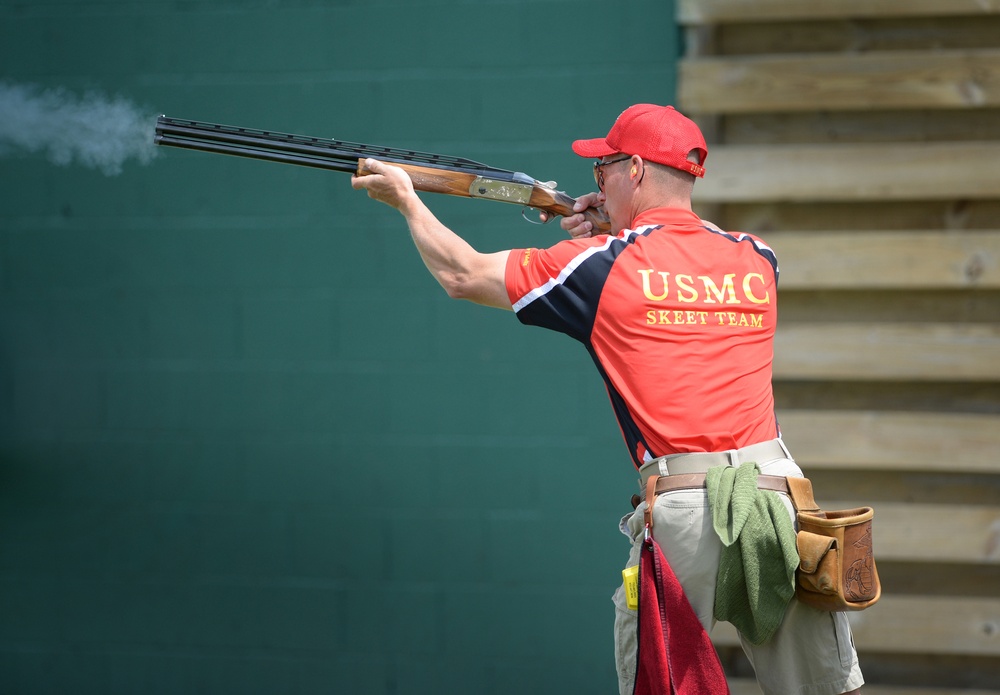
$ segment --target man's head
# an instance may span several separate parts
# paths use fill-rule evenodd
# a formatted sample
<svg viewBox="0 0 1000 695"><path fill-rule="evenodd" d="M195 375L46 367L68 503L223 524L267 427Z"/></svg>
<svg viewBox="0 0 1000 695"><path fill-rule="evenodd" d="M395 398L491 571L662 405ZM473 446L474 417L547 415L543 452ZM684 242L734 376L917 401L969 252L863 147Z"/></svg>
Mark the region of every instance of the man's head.
<svg viewBox="0 0 1000 695"><path fill-rule="evenodd" d="M572 142L572 150L580 156L597 159L623 154L637 155L646 161L658 163L700 177L704 175L704 164L707 157L707 146L700 130L696 124L670 106L661 106L650 104L638 104L630 107L620 114L606 137ZM697 159L688 158L692 152L696 153Z"/></svg>
<svg viewBox="0 0 1000 695"><path fill-rule="evenodd" d="M628 108L620 115L606 137L572 142L575 154L596 159L594 173L601 192L598 202L605 208L616 231L630 225L639 213L655 207L670 207L691 208L691 194L696 177L703 177L707 148L703 135L697 125L670 106L639 104Z"/></svg>

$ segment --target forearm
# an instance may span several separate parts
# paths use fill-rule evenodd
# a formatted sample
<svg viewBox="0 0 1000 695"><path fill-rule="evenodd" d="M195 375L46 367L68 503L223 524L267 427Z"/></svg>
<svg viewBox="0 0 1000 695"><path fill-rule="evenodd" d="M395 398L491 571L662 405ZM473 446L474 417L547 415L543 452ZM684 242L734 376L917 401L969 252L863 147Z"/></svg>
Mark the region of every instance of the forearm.
<svg viewBox="0 0 1000 695"><path fill-rule="evenodd" d="M487 254L476 251L470 244L439 221L415 193L404 197L398 209L406 220L414 243L425 265L431 274L452 298L464 299L483 305L512 310L504 282L504 275L509 251Z"/></svg>
<svg viewBox="0 0 1000 695"><path fill-rule="evenodd" d="M505 278L507 251L491 254L479 253L463 239L442 224L424 204L414 190L411 179L401 168L367 158L364 163L370 174L352 177L352 187L367 189L369 196L394 208L402 214L407 221L413 241L427 268L451 297L466 299L483 305L512 310L506 290Z"/></svg>

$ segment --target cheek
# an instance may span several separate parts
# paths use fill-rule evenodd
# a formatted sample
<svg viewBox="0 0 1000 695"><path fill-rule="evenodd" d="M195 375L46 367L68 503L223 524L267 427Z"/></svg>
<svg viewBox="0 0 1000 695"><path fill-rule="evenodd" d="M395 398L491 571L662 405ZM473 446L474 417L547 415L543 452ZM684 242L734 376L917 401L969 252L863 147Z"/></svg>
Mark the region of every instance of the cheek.
<svg viewBox="0 0 1000 695"><path fill-rule="evenodd" d="M611 197L610 199L606 198L603 204L605 210L610 216L614 216L621 208L619 201L619 199L615 197Z"/></svg>

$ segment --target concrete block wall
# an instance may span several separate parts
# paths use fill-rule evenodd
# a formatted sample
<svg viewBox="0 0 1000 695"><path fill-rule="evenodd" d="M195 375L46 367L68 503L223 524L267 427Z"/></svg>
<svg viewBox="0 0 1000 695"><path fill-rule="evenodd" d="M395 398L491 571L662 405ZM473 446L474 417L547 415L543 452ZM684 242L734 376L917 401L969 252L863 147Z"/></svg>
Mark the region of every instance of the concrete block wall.
<svg viewBox="0 0 1000 695"><path fill-rule="evenodd" d="M131 160L114 176L12 145L0 143L0 693L605 693L614 690L611 598L627 548L617 531L634 479L602 388L585 352L566 338L519 326L513 315L449 300L426 273L397 214L352 190L345 175L177 150L161 151L150 165ZM128 99L153 118L156 114L457 154L557 181L571 195L592 190L590 166L569 152L570 139L600 135L628 103L673 100L678 45L672 3L577 0L370 0L366 2L192 0L174 3L33 1L0 3L0 83ZM555 243L562 232L525 223L514 205L428 197L442 219L483 250Z"/></svg>

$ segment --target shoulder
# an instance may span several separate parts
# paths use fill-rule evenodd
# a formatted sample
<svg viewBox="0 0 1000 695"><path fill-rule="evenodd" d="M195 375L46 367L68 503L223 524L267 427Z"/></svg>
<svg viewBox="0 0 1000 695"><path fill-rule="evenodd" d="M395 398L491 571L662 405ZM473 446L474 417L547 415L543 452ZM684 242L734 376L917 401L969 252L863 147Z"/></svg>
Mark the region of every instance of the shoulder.
<svg viewBox="0 0 1000 695"><path fill-rule="evenodd" d="M716 240L738 244L744 244L756 254L766 260L776 272L778 267L776 253L765 240L754 234L743 232L724 231L710 222L705 222L704 228L705 232Z"/></svg>
<svg viewBox="0 0 1000 695"><path fill-rule="evenodd" d="M526 272L529 268L537 270L575 267L590 258L606 253L625 242L620 235L600 235L594 237L579 239L567 239L545 248L525 248L512 250L508 262L508 268L520 268Z"/></svg>

